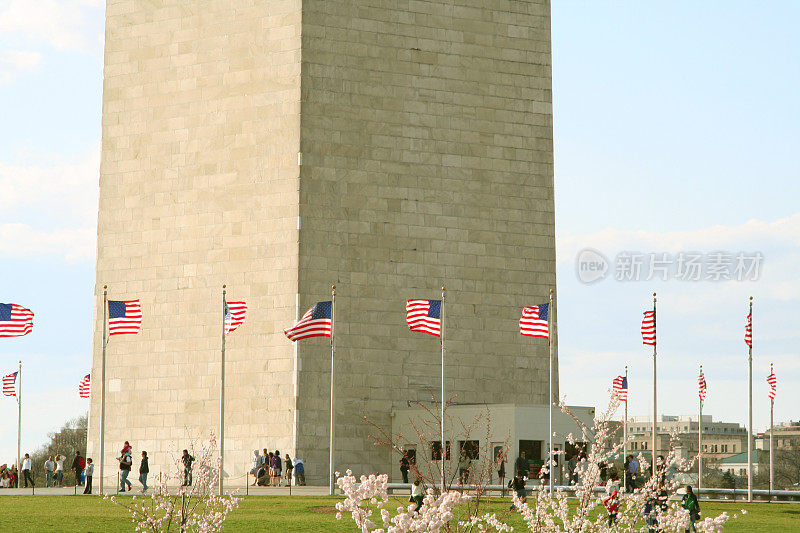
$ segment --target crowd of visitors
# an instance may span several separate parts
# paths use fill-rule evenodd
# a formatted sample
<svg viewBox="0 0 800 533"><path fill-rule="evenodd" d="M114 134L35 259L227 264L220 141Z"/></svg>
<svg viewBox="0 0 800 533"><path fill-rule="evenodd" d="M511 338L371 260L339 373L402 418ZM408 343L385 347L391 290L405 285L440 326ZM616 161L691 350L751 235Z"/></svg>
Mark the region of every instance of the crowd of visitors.
<svg viewBox="0 0 800 533"><path fill-rule="evenodd" d="M252 464L249 473L254 477L252 486L291 486L293 477L295 480L295 485L305 485L305 476L303 460L296 457L291 459L288 453L282 458L279 450L272 452L264 448L263 455L259 449L254 450Z"/></svg>
<svg viewBox="0 0 800 533"><path fill-rule="evenodd" d="M7 463L0 466L0 488L16 488L18 483L18 472L15 464L9 467L8 467Z"/></svg>
<svg viewBox="0 0 800 533"><path fill-rule="evenodd" d="M25 454L23 459L21 473L17 472L16 466L0 465L0 488L26 488L35 486L32 469L32 462L29 454ZM85 486L83 494L92 494L95 465L91 458L84 458L79 450L75 452L70 468L73 473L75 486ZM67 458L64 454L49 455L43 466L45 477L45 487L52 488L64 487L64 466ZM132 491L133 486L129 478L130 473L133 468L132 447L126 440L118 456L120 492ZM149 458L146 451L142 451L139 467L139 481L141 485L140 492L145 493L148 489L147 480L149 472ZM195 459L185 449L181 458L184 468L184 486L192 484L192 466Z"/></svg>
<svg viewBox="0 0 800 533"><path fill-rule="evenodd" d="M0 488L35 488L36 484L34 480L32 460L29 453L25 453L21 462L21 468L18 473L16 465L0 465ZM61 454L49 457L44 463L45 487L65 487L63 477L64 461L68 458ZM85 460L77 450L72 465L75 476L75 485L84 485L83 471L85 467Z"/></svg>
<svg viewBox="0 0 800 533"><path fill-rule="evenodd" d="M303 459L295 457L291 459L288 453L281 457L280 451L270 452L265 448L262 455L259 450L255 450L253 464L249 474L255 477L252 485L267 486L290 486L294 477L295 485L306 485ZM27 452L22 460L22 469L18 471L16 465L0 464L0 488L21 488L34 487L32 460ZM73 472L75 486L85 486L83 494L91 494L92 490L95 466L91 458L84 458L80 451L76 451L69 469ZM67 457L62 454L50 455L43 465L45 477L45 487L52 488L64 487L64 470ZM117 459L119 466L119 492L129 492L134 488L129 476L134 467L133 449L129 441L125 441ZM183 469L182 486L191 486L193 482L192 473L196 459L185 448L180 459ZM148 491L149 457L147 451L142 451L139 466L139 482L141 486L140 492L144 493Z"/></svg>

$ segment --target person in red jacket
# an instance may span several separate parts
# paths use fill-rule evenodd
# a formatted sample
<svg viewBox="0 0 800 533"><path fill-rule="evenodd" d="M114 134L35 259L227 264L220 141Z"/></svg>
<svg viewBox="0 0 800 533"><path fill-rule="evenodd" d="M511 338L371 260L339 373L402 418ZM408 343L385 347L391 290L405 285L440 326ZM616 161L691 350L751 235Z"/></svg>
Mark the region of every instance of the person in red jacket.
<svg viewBox="0 0 800 533"><path fill-rule="evenodd" d="M609 496L603 501L603 503L609 514L608 519L608 526L611 527L616 521L617 515L619 508L620 504L617 490L613 490Z"/></svg>

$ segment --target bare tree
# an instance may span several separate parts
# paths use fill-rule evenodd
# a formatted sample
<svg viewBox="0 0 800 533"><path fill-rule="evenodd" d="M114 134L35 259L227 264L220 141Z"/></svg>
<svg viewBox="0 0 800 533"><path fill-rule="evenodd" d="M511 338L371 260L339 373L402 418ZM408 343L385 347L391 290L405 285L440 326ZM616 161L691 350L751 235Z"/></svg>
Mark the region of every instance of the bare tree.
<svg viewBox="0 0 800 533"><path fill-rule="evenodd" d="M83 415L69 420L57 431L48 433L48 441L35 451L31 455L34 479L37 486L44 486L45 480L44 462L52 455L62 454L67 457L64 467L66 475L76 451L80 451L82 455L85 453L88 424L88 415Z"/></svg>

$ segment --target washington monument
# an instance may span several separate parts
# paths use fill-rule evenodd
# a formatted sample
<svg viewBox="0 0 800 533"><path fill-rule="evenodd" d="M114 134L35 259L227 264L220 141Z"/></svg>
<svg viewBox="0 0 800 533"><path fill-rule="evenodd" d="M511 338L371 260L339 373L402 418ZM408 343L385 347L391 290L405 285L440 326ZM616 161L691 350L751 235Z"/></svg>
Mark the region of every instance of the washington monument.
<svg viewBox="0 0 800 533"><path fill-rule="evenodd" d="M225 283L229 300L247 301L247 321L226 340L225 476L241 487L255 448L303 458L309 484L327 484L330 348L326 338L291 343L282 332L316 301L330 300L330 285L336 284L336 469L375 474L397 466L388 449L373 445L364 417L389 428L392 408L439 398L440 360L437 339L407 331L404 306L406 298L438 298L442 284L447 286L447 391L456 403L547 403L548 343L533 344L518 333L521 306L546 303L555 278L550 7L548 1L454 0L107 0L93 369L89 452L113 474L123 441L149 453L151 471L172 471L170 460L219 427L221 289ZM141 299L143 319L140 334L114 336L107 345L105 457L99 455L100 367L103 285L113 300Z"/></svg>

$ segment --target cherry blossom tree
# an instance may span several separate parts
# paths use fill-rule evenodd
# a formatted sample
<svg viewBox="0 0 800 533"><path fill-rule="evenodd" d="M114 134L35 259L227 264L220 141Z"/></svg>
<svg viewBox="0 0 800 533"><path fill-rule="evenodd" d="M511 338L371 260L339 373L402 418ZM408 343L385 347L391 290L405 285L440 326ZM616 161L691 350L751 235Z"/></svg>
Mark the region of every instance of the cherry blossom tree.
<svg viewBox="0 0 800 533"><path fill-rule="evenodd" d="M531 502L527 504L514 496L514 506L529 532L560 533L570 532L603 533L630 532L646 526L645 521L662 531L682 531L690 525L689 513L681 504L677 473L689 471L695 459L681 460L673 449L665 457L656 457L656 471L639 488L622 495L619 485L612 480L607 484L601 477L601 465L610 464L623 447L617 438L611 420L618 407L618 400L612 395L608 408L595 418L593 427L587 427L571 412L563 400L558 404L561 410L573 418L580 429L580 441L589 443L584 471L579 484L572 487L557 487L551 492L544 478L555 463L552 457L542 469L539 479L530 480ZM338 520L348 513L360 533L395 533L428 532L434 533L503 532L514 531L505 517L500 517L475 503L485 496L482 486L468 492L456 485L446 486L443 491L433 483L418 510L413 504L397 507L393 513L388 510L388 478L386 474L363 476L358 480L348 471L336 481L346 499L336 504ZM726 512L714 517L707 517L694 523L698 532L719 533L731 517ZM606 508L609 501L614 501L615 520L610 522ZM640 454L638 458L643 472L650 470L648 459ZM575 445L578 440L569 434L566 439ZM484 460L492 462L493 458L487 454Z"/></svg>
<svg viewBox="0 0 800 533"><path fill-rule="evenodd" d="M216 440L212 431L208 443L204 444L193 466L193 484L170 491L169 487L182 484L184 471L180 458L175 460L175 474L160 474L151 494L147 496L129 498L119 498L115 496L106 496L105 498L128 510L137 532L146 532L215 533L221 531L225 520L231 511L237 508L241 500L230 493L219 497L217 488L219 469L219 459L216 453ZM194 455L194 446L190 450Z"/></svg>

